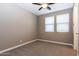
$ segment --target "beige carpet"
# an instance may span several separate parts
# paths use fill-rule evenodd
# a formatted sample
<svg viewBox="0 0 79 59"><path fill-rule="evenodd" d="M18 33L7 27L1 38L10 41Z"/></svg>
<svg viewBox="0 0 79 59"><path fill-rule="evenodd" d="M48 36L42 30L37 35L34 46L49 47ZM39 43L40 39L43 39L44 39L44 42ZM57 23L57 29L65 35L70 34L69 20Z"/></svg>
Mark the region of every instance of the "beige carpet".
<svg viewBox="0 0 79 59"><path fill-rule="evenodd" d="M76 55L76 51L74 51L72 47L68 46L61 45L49 43L45 42L37 41L35 42L34 42L24 46L18 48L10 51L8 52L6 52L2 54L0 54L0 56L75 56Z"/></svg>

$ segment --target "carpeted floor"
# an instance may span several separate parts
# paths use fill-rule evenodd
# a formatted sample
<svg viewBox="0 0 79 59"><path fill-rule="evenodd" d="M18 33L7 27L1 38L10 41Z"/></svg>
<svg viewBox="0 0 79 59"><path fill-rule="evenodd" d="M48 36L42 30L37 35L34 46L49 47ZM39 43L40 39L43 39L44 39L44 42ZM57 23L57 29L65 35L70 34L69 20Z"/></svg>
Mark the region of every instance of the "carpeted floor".
<svg viewBox="0 0 79 59"><path fill-rule="evenodd" d="M6 52L2 54L0 54L0 56L76 56L76 51L74 51L72 47L68 46L61 45L49 43L45 42L38 41L34 42L24 46L18 48L10 51L8 52Z"/></svg>

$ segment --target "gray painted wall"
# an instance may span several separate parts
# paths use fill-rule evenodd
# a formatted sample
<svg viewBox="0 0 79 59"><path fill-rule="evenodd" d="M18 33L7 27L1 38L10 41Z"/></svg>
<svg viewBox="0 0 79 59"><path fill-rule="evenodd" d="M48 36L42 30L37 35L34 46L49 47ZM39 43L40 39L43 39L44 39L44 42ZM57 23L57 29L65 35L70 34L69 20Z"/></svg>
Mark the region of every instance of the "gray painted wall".
<svg viewBox="0 0 79 59"><path fill-rule="evenodd" d="M33 14L30 12L23 9L19 7L15 4L0 4L0 50L2 50L10 47L15 46L24 42L26 42L31 40L36 39L37 31L37 17ZM19 41L22 40L22 42Z"/></svg>
<svg viewBox="0 0 79 59"><path fill-rule="evenodd" d="M38 19L39 17L38 24L38 38L41 39L53 41L61 42L73 44L73 26L72 28L73 23L72 20L73 22L72 17L72 15L73 11L72 13L73 9L71 7L70 9L66 9L66 10L59 11L52 13L44 15L39 16ZM70 15L70 24L69 29L70 29L68 33L62 32L64 33L60 32L55 32L57 31L53 32L47 32L46 34L45 29L45 22L44 24L45 20L45 16L49 16L54 15L63 14L64 13L69 13ZM56 20L56 19L55 18L55 20Z"/></svg>

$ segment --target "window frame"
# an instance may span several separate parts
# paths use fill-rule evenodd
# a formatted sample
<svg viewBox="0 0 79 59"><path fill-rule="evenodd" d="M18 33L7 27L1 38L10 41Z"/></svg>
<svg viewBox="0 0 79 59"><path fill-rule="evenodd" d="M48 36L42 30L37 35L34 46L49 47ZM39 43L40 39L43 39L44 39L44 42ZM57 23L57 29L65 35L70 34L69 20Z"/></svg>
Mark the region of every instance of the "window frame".
<svg viewBox="0 0 79 59"><path fill-rule="evenodd" d="M56 15L56 20L55 18L56 22L56 32L68 33L70 30L69 26L70 28L70 13L63 13L61 14ZM68 31L57 31L57 18L58 15L63 15L64 14L68 14L69 15L68 22L61 23L58 23L59 24L67 24L68 23Z"/></svg>
<svg viewBox="0 0 79 59"><path fill-rule="evenodd" d="M44 20L44 32L49 33L55 32L55 16L53 15L51 16L45 16L45 18L47 17L51 17L54 18L54 23L52 24L47 24L45 23L46 19L45 19ZM46 31L46 27L45 29L46 25L53 25L53 29L52 27L53 31Z"/></svg>
<svg viewBox="0 0 79 59"><path fill-rule="evenodd" d="M71 15L70 12L66 12L64 13L60 13L48 16L45 16L44 19L44 32L49 33L53 33L51 32L55 33L53 32L62 33L66 33L70 32L70 18L71 20L70 15ZM68 15L69 19L68 17L68 22L61 23L59 24L64 24L68 23L68 31L57 31L57 16L59 15L63 15L64 14L68 14L69 16ZM53 23L54 28L52 29L55 31L46 31L45 28L46 25L52 25L52 24L45 24L45 17L54 17L54 23Z"/></svg>

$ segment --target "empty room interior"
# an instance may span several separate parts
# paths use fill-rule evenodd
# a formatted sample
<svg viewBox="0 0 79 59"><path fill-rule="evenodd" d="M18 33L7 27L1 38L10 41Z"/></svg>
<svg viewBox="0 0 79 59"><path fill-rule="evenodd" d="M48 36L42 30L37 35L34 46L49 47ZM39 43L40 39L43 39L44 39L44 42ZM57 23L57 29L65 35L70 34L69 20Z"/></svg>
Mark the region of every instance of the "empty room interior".
<svg viewBox="0 0 79 59"><path fill-rule="evenodd" d="M76 3L0 3L0 56L75 56L79 55L78 48L79 48L78 45L78 34L79 36L78 31L79 33L78 28L79 26L78 22L78 18L77 14L79 13L79 9L78 11L79 5Z"/></svg>

